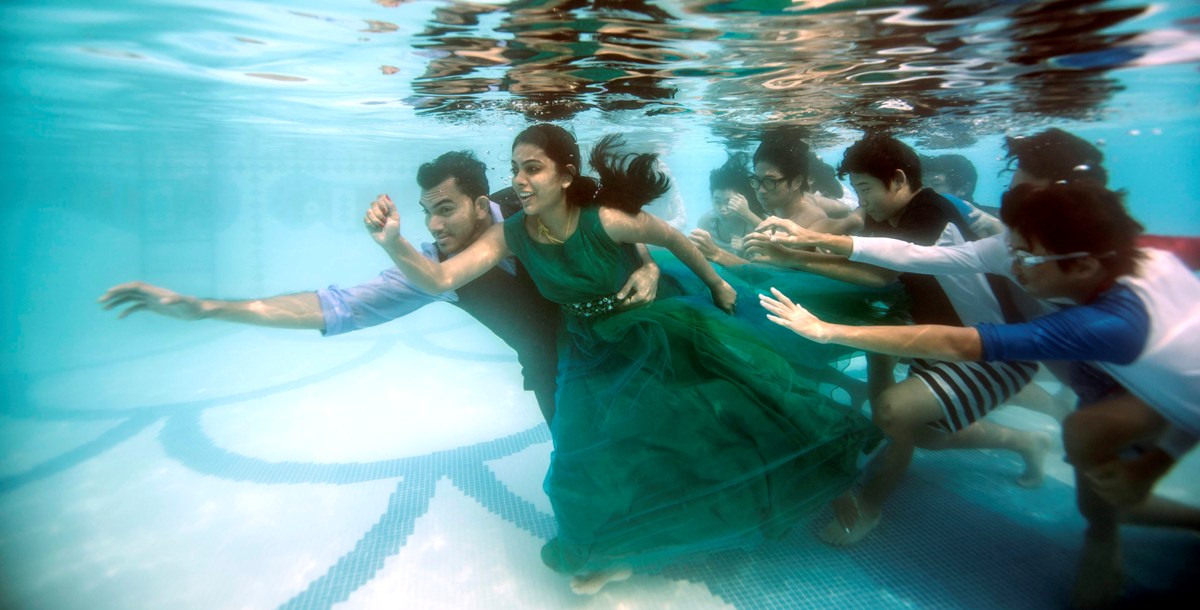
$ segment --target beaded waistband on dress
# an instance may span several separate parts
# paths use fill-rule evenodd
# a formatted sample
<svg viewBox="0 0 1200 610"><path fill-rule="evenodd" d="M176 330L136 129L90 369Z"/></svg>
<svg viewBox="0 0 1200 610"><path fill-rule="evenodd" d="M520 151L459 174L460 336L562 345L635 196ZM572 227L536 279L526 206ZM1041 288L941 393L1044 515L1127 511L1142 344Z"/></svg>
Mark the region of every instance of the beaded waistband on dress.
<svg viewBox="0 0 1200 610"><path fill-rule="evenodd" d="M587 318L592 318L605 316L611 314L615 311L618 300L615 293L589 301L563 304L562 308L564 312L580 317Z"/></svg>

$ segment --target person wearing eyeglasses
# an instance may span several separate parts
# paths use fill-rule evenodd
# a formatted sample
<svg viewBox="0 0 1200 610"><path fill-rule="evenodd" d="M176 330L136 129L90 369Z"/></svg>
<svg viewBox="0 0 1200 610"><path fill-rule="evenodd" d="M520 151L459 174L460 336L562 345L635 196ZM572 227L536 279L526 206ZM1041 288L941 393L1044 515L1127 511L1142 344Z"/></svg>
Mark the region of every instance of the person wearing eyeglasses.
<svg viewBox="0 0 1200 610"><path fill-rule="evenodd" d="M845 256L851 261L906 274L924 274L937 277L939 282L952 283L956 277L968 278L986 273L993 294L1004 300L1007 321L1023 321L1057 310L1052 304L1035 299L1014 283L1007 246L1007 234L1002 231L984 236L977 231L977 223L968 215L968 225L981 239L932 244L883 234L857 235L853 238L833 237L799 229L782 222L760 227L760 231L773 231L772 235L756 232L747 235L747 242L756 259L784 260L812 256L796 250L816 248ZM1032 135L1007 137L1004 146L1011 176L1010 189L1023 184L1045 186L1057 183L1090 183L1105 186L1109 174L1103 164L1104 155L1096 146L1080 137L1057 128L1050 128ZM1045 367L1074 391L1080 403L1089 404L1111 391L1117 384L1110 376L1084 363L1046 363ZM1022 404L1042 411L1060 421L1065 415L1060 400L1030 400L1032 396L1024 395ZM991 296L977 293L981 304L987 304ZM1146 245L1144 234L1139 241Z"/></svg>
<svg viewBox="0 0 1200 610"><path fill-rule="evenodd" d="M821 540L838 547L856 544L880 523L885 502L902 480L917 447L934 450L990 448L1014 451L1026 464L1016 483L1030 488L1042 484L1042 461L1052 439L1045 433L1012 429L984 419L986 415L1028 387L1039 366L1034 362L948 363L929 358L912 362L907 378L897 384L894 378L895 358L874 353L868 355L868 380L872 417L892 441L875 459L871 473L859 494L847 493L833 502L834 517L820 533ZM863 233L904 243L951 245L975 238L966 219L951 202L922 184L922 170L917 153L903 142L884 134L869 134L848 148L837 171L848 177L868 218ZM788 220L772 218L746 237L747 251L785 266L848 282L877 286L900 281L910 297L911 320L917 324L973 325L982 322L1003 322L1016 314L1007 310L983 273L938 277L900 272L847 258L848 249L829 248L831 253L792 250L789 242L779 248L767 230L791 231L849 243L859 237L834 236L805 229Z"/></svg>
<svg viewBox="0 0 1200 610"><path fill-rule="evenodd" d="M851 207L814 189L809 170L822 163L813 154L808 144L792 130L776 130L765 134L753 157L753 173L749 177L749 186L766 215L789 219L801 226L836 234L845 234L858 230L862 225L861 217L852 213ZM748 264L748 259L720 246L708 228L702 226L688 236L710 261L726 267ZM752 229L766 218L750 206L750 197L732 199L726 220L742 220ZM841 188L838 184L822 180L827 188Z"/></svg>
<svg viewBox="0 0 1200 610"><path fill-rule="evenodd" d="M1120 384L1109 396L1074 412L1062 424L1066 454L1075 469L1079 507L1088 523L1076 589L1076 605L1090 607L1112 603L1119 595L1121 581L1117 529L1119 508L1135 507L1146 501L1153 487L1200 436L1200 281L1173 253L1137 246L1143 227L1126 212L1121 195L1091 182L1042 186L1021 185L1007 192L1002 200L1001 217L1006 226L1011 273L1028 293L1046 301L1069 302L1073 305L1023 324L980 324L968 327L925 325L894 327L851 327L822 322L778 292L761 298L771 320L812 341L839 344L900 356L940 359L950 361L1061 360L1092 362Z"/></svg>

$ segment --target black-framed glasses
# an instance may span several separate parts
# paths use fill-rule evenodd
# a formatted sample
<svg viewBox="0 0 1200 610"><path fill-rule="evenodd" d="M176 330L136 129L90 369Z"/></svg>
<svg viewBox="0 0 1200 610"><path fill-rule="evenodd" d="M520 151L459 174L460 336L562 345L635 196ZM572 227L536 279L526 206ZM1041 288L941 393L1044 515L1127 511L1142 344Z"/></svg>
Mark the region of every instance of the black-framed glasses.
<svg viewBox="0 0 1200 610"><path fill-rule="evenodd" d="M780 183L785 182L785 179L772 177L759 178L758 176L751 176L749 179L750 186L756 190L762 187L769 191L773 191Z"/></svg>
<svg viewBox="0 0 1200 610"><path fill-rule="evenodd" d="M1035 255L1023 250L1017 250L1010 247L1009 252L1012 261L1023 268L1028 269L1035 267L1048 262L1067 260L1071 260L1093 256L1097 258L1102 258L1114 255L1116 251L1111 251L1100 254L1094 254L1090 252L1077 252L1065 254L1053 255Z"/></svg>

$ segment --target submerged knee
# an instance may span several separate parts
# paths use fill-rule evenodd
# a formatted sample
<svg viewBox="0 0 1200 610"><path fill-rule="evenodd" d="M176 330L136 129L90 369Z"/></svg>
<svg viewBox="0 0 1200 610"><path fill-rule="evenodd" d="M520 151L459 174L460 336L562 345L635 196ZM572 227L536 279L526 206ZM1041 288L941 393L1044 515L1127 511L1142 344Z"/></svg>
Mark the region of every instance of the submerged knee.
<svg viewBox="0 0 1200 610"><path fill-rule="evenodd" d="M872 419L875 424L886 433L890 435L895 430L904 424L904 410L903 405L897 398L895 392L888 390L881 393L877 398L872 401Z"/></svg>

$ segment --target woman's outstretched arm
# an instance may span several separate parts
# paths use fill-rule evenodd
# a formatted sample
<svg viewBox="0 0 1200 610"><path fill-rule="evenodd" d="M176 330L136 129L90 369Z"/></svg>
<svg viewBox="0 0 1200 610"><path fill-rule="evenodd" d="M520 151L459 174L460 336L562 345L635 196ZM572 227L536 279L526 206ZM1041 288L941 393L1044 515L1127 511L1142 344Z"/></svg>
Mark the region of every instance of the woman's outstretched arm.
<svg viewBox="0 0 1200 610"><path fill-rule="evenodd" d="M614 208L602 207L600 211L600 218L605 230L613 240L622 243L642 243L665 247L698 276L711 289L715 305L726 311L731 311L736 300L736 292L713 268L697 247L684 235L652 215L642 212L632 215Z"/></svg>

